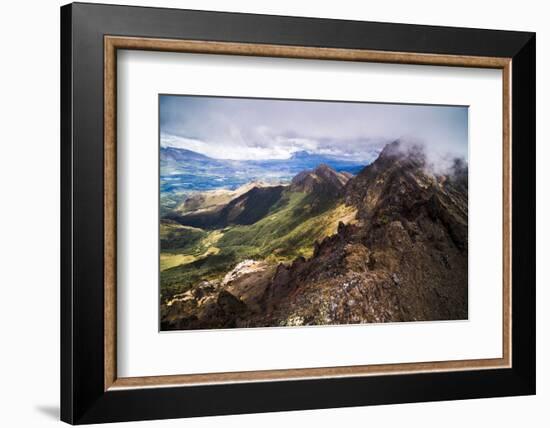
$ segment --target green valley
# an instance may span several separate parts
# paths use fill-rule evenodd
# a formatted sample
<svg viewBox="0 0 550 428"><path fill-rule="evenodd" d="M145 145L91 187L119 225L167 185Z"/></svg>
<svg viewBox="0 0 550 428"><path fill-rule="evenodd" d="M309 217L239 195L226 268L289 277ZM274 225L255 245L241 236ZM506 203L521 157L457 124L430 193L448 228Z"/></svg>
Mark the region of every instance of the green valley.
<svg viewBox="0 0 550 428"><path fill-rule="evenodd" d="M163 301L191 288L198 281L220 279L238 263L247 259L266 261L271 264L290 262L299 257L311 257L316 242L335 233L340 222L353 222L356 210L333 197L319 198L319 195L305 192L295 192L287 188L279 199L264 217L252 224L232 225L219 229L210 230L181 225L172 220L163 220L161 227L161 294Z"/></svg>

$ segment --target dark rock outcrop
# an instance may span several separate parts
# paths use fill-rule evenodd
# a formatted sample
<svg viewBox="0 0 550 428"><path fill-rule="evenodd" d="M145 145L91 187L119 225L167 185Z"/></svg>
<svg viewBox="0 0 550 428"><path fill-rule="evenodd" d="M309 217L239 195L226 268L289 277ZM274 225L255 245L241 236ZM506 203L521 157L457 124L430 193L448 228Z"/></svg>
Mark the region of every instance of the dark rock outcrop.
<svg viewBox="0 0 550 428"><path fill-rule="evenodd" d="M347 183L344 196L347 203L357 206L360 223L353 225L339 225L337 234L316 244L313 257L306 261L297 261L287 267L278 270L266 291L265 300L271 324L339 324L365 322L467 319L468 266L467 253L467 186L464 182L464 172L447 176L436 176L427 171L427 163L422 149L417 147L403 147L397 142L387 146L373 164L367 167Z"/></svg>

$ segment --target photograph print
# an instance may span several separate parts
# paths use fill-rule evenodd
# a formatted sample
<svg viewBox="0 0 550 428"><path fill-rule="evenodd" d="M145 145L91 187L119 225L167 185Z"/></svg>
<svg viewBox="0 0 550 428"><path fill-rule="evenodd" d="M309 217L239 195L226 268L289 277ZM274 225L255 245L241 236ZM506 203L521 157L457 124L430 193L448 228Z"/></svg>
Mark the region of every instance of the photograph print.
<svg viewBox="0 0 550 428"><path fill-rule="evenodd" d="M270 327L313 326L468 319L468 107L460 106L174 95L159 95L160 232L160 331Z"/></svg>

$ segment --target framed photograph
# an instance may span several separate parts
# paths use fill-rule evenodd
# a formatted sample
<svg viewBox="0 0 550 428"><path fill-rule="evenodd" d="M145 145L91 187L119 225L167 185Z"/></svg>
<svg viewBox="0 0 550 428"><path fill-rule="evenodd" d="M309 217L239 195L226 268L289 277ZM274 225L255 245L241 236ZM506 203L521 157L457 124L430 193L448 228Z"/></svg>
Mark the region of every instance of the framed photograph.
<svg viewBox="0 0 550 428"><path fill-rule="evenodd" d="M62 193L61 374L61 419L75 424L535 394L535 37L533 33L89 4L76 4L61 7L61 189Z"/></svg>

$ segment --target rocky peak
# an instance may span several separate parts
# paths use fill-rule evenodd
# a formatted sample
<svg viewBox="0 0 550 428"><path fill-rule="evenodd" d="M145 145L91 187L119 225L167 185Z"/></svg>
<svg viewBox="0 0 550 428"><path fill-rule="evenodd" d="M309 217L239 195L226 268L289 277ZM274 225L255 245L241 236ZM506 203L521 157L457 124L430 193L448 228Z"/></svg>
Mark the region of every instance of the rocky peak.
<svg viewBox="0 0 550 428"><path fill-rule="evenodd" d="M410 167L424 167L426 164L426 154L423 146L415 144L411 144L405 143L400 140L397 140L386 145L379 155L375 163L382 164L393 164L397 162Z"/></svg>
<svg viewBox="0 0 550 428"><path fill-rule="evenodd" d="M282 325L296 325L296 319L303 324L355 322L366 319L370 322L434 319L460 319L467 316L467 231L467 186L456 186L452 177L467 177L467 165L456 161L448 176L437 176L427 171L425 152L418 147L404 145L397 141L386 146L376 161L350 180L345 187L345 202L358 208L358 223L350 225L339 224L335 234L315 243L313 256L306 260L298 259L290 265L279 267L265 293L266 306L269 314Z"/></svg>
<svg viewBox="0 0 550 428"><path fill-rule="evenodd" d="M291 190L302 192L313 192L317 191L332 192L340 192L349 180L348 175L337 172L325 164L320 164L315 169L302 171L293 178L291 182Z"/></svg>
<svg viewBox="0 0 550 428"><path fill-rule="evenodd" d="M467 166L465 162L457 160L446 175L435 175L427 165L425 152L422 147L405 145L397 141L386 146L374 163L366 167L347 184L345 191L346 202L357 207L359 218L367 223L369 228L382 227L396 220L407 225L413 222L418 222L419 217L427 217L444 225L449 236L457 248L464 250L467 246L467 212L468 201L467 178Z"/></svg>

